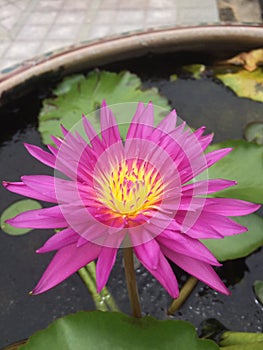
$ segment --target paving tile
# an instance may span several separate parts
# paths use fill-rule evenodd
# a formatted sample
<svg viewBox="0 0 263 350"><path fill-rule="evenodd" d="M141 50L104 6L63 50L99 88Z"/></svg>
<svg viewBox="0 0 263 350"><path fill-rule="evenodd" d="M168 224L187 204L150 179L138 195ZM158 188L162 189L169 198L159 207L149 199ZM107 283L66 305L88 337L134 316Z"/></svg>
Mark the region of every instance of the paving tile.
<svg viewBox="0 0 263 350"><path fill-rule="evenodd" d="M17 23L17 16L13 15L14 16L7 17L0 20L1 26L6 29L9 30L11 30ZM18 15L18 12L17 13Z"/></svg>
<svg viewBox="0 0 263 350"><path fill-rule="evenodd" d="M117 4L117 8L122 9L142 9L147 8L148 2L148 0L131 0L127 1L123 0L118 0Z"/></svg>
<svg viewBox="0 0 263 350"><path fill-rule="evenodd" d="M61 7L63 4L63 0L41 0L37 1L36 5L34 9L34 10L41 11L50 11L54 10L58 11Z"/></svg>
<svg viewBox="0 0 263 350"><path fill-rule="evenodd" d="M69 24L67 25L63 24L59 24L55 23L50 29L46 37L47 40L59 40L63 39L67 40L71 40L75 38L79 30L80 26L80 24Z"/></svg>
<svg viewBox="0 0 263 350"><path fill-rule="evenodd" d="M115 10L100 10L102 11L97 11L94 13L93 22L98 26L100 26L100 24L103 24L108 23L111 27L113 23L114 24L115 21L117 16L117 11Z"/></svg>
<svg viewBox="0 0 263 350"><path fill-rule="evenodd" d="M131 24L133 23L122 24L118 24L112 28L112 33L116 34L120 33L124 33L136 30L142 30L144 27L144 23L142 22L143 23Z"/></svg>
<svg viewBox="0 0 263 350"><path fill-rule="evenodd" d="M91 23L94 17L94 12L88 11L85 13L85 17L82 23L87 23L85 24L90 23Z"/></svg>
<svg viewBox="0 0 263 350"><path fill-rule="evenodd" d="M8 5L9 3L9 1L7 0L1 0L0 4L0 8L1 8Z"/></svg>
<svg viewBox="0 0 263 350"><path fill-rule="evenodd" d="M33 24L31 25L26 23L19 33L18 34L16 38L17 42L19 43L20 40L25 41L33 41L31 40L39 41L43 40L47 33L49 29L49 27L45 25L39 25Z"/></svg>
<svg viewBox="0 0 263 350"><path fill-rule="evenodd" d="M3 70L9 68L13 66L21 63L21 59L19 58L13 58L15 59L7 58L3 58L1 59L0 70Z"/></svg>
<svg viewBox="0 0 263 350"><path fill-rule="evenodd" d="M11 40L12 38L10 34L6 28L1 25L0 26L0 39L1 41L6 40Z"/></svg>
<svg viewBox="0 0 263 350"><path fill-rule="evenodd" d="M75 41L71 40L46 40L41 46L41 47L39 50L39 54L43 54L52 51L57 50L63 48L67 46L69 46Z"/></svg>
<svg viewBox="0 0 263 350"><path fill-rule="evenodd" d="M11 17L19 13L19 9L14 5L12 4L8 4L5 6L1 6L0 11L0 20L8 17Z"/></svg>
<svg viewBox="0 0 263 350"><path fill-rule="evenodd" d="M178 24L192 24L209 23L218 22L219 18L217 4L216 0L204 0L197 2L193 2L193 0L177 0L176 4L177 8L177 18Z"/></svg>
<svg viewBox="0 0 263 350"><path fill-rule="evenodd" d="M21 41L19 42L15 42L8 48L4 54L4 57L14 59L18 58L21 60L35 56L39 51L38 49L40 44L38 43L40 42L33 42Z"/></svg>
<svg viewBox="0 0 263 350"><path fill-rule="evenodd" d="M5 41L0 41L0 57L3 56L3 55L6 51L10 45L10 42L9 41L3 42Z"/></svg>
<svg viewBox="0 0 263 350"><path fill-rule="evenodd" d="M64 0L63 7L63 9L78 10L84 10L89 8L95 4L94 0ZM97 0L97 4L99 5L99 1Z"/></svg>
<svg viewBox="0 0 263 350"><path fill-rule="evenodd" d="M22 11L26 9L30 2L30 0L16 0L12 3L21 11L22 9Z"/></svg>
<svg viewBox="0 0 263 350"><path fill-rule="evenodd" d="M195 25L206 23L218 22L218 14L211 11L211 9L202 9L195 8L197 9L191 9L191 11L187 10L188 9L178 11L178 15L177 16L176 21L178 25L182 24Z"/></svg>
<svg viewBox="0 0 263 350"><path fill-rule="evenodd" d="M119 10L117 11L116 12L116 17L115 19L117 23L138 23L138 24L144 20L145 16L145 11L143 10Z"/></svg>
<svg viewBox="0 0 263 350"><path fill-rule="evenodd" d="M176 7L176 1L174 0L149 0L148 4L148 8L158 8L163 9L172 8Z"/></svg>
<svg viewBox="0 0 263 350"><path fill-rule="evenodd" d="M118 0L101 0L100 4L99 6L101 10L106 9L116 9L118 8L117 3L118 5Z"/></svg>
<svg viewBox="0 0 263 350"><path fill-rule="evenodd" d="M203 8L210 9L217 8L217 0L203 0L199 1L189 0L176 0L176 7L179 8L192 8L205 9Z"/></svg>
<svg viewBox="0 0 263 350"><path fill-rule="evenodd" d="M41 25L49 25L53 23L55 19L58 15L58 12L56 11L46 11L48 12L40 11L33 11L29 17L28 18L26 23L30 25L32 24Z"/></svg>
<svg viewBox="0 0 263 350"><path fill-rule="evenodd" d="M94 25L91 25L89 32L87 34L87 39L91 39L100 38L112 34L112 28L107 25L102 25L98 26Z"/></svg>
<svg viewBox="0 0 263 350"><path fill-rule="evenodd" d="M169 10L171 11L163 10L150 9L147 11L146 20L146 24L150 24L163 25L168 23L171 24L175 24L176 22L176 11L175 9Z"/></svg>
<svg viewBox="0 0 263 350"><path fill-rule="evenodd" d="M85 23L82 24L76 37L76 39L78 42L83 41L89 40L89 34L91 27L92 27L90 23L85 22Z"/></svg>
<svg viewBox="0 0 263 350"><path fill-rule="evenodd" d="M86 16L85 12L84 12L81 10L67 11L63 10L57 15L56 20L55 22L61 24L67 24L82 23L84 20Z"/></svg>

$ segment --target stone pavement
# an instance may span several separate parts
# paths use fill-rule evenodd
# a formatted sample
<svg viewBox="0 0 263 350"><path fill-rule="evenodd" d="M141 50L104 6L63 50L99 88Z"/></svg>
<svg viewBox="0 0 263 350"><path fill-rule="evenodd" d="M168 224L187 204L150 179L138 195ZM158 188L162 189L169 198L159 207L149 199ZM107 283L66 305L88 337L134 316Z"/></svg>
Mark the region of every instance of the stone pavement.
<svg viewBox="0 0 263 350"><path fill-rule="evenodd" d="M208 23L220 23L220 16L234 12L229 21L238 21L238 16L235 17L234 11L237 5L231 3L240 1L244 13L256 12L251 22L258 22L262 20L260 13L259 0L127 0L0 0L0 70L46 52L50 51L86 40L95 39L115 34L136 30L142 30L167 26L194 25ZM246 11L246 2L253 3L253 10ZM247 18L240 18L241 22L245 22Z"/></svg>

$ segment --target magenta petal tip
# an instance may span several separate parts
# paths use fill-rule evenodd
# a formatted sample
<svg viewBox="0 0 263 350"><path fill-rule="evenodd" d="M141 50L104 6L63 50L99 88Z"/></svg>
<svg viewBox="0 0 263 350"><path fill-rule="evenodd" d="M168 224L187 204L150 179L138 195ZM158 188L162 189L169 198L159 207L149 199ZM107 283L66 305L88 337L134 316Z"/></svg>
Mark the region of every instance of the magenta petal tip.
<svg viewBox="0 0 263 350"><path fill-rule="evenodd" d="M29 151L30 147L34 147L35 146L26 142L23 143L23 144L25 148Z"/></svg>
<svg viewBox="0 0 263 350"><path fill-rule="evenodd" d="M103 108L107 107L107 104L105 99L103 99L101 105L102 109Z"/></svg>

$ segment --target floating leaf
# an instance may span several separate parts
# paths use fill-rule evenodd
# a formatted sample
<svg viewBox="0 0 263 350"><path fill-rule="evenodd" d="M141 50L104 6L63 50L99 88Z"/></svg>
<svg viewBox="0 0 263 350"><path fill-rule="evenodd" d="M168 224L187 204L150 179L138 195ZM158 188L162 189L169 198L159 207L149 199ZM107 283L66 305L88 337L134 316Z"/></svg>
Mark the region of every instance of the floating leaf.
<svg viewBox="0 0 263 350"><path fill-rule="evenodd" d="M248 228L248 231L241 234L230 236L225 237L222 239L210 239L202 240L203 243L209 248L219 261L224 261L244 257L248 255L263 245L263 218L256 214L252 214L246 216L231 218L235 221L244 226Z"/></svg>
<svg viewBox="0 0 263 350"><path fill-rule="evenodd" d="M202 74L205 70L205 65L201 64L193 64L191 65L187 65L182 67L184 70L190 73L191 73L192 77L196 79L200 79Z"/></svg>
<svg viewBox="0 0 263 350"><path fill-rule="evenodd" d="M19 350L20 346L26 343L26 340L22 340L22 341L17 342L10 345L4 348L3 350Z"/></svg>
<svg viewBox="0 0 263 350"><path fill-rule="evenodd" d="M223 178L237 181L238 184L220 192L216 193L217 197L237 198L257 203L263 203L263 147L243 140L233 140L211 145L208 149L211 151L223 148L234 148L228 155L218 162L213 165L209 170L209 178Z"/></svg>
<svg viewBox="0 0 263 350"><path fill-rule="evenodd" d="M254 283L254 290L257 297L262 304L263 304L263 281L259 280L256 280ZM263 342L263 339L262 340Z"/></svg>
<svg viewBox="0 0 263 350"><path fill-rule="evenodd" d="M223 82L223 84L231 89L240 97L244 97L249 98L253 100L263 102L263 69L259 68L252 72L249 72L245 70L239 70L234 73L226 73L216 74L216 77Z"/></svg>
<svg viewBox="0 0 263 350"><path fill-rule="evenodd" d="M22 235L31 231L33 229L29 228L17 228L6 223L5 221L21 213L29 210L40 209L41 207L40 203L34 200L28 199L24 199L26 200L21 200L16 202L11 205L6 209L3 212L0 219L1 225L1 229L5 232L11 235Z"/></svg>
<svg viewBox="0 0 263 350"><path fill-rule="evenodd" d="M243 67L248 71L254 71L259 66L263 64L263 49L257 49L249 52L243 52L229 59L222 61L216 63L219 64L229 64L245 66Z"/></svg>
<svg viewBox="0 0 263 350"><path fill-rule="evenodd" d="M258 343L241 344L229 346L224 347L220 347L220 349L225 350L262 350L263 348L263 342L256 342Z"/></svg>
<svg viewBox="0 0 263 350"><path fill-rule="evenodd" d="M200 337L206 339L218 339L219 336L221 336L222 332L226 331L227 329L223 324L216 319L214 318L207 318L209 319L204 319L200 324L198 328L199 334Z"/></svg>
<svg viewBox="0 0 263 350"><path fill-rule="evenodd" d="M252 347L250 348L243 347L242 346L254 344L263 344L263 333L242 332L239 332L227 331L223 333L222 334L220 341L220 346L226 347L236 345L240 345L240 349L255 349ZM260 349L261 348L254 348L256 349Z"/></svg>
<svg viewBox="0 0 263 350"><path fill-rule="evenodd" d="M73 350L131 350L161 349L186 350L192 349L199 350L219 350L219 347L212 341L198 339L194 327L187 322L170 320L160 321L148 316L140 319L132 318L126 315L119 313L93 311L95 312L80 312L57 320L46 329L37 333L30 338L27 344L21 347L20 350L47 350L45 349L54 350L62 349Z"/></svg>
<svg viewBox="0 0 263 350"><path fill-rule="evenodd" d="M260 145L263 145L263 122L257 121L256 121L248 124L245 129L244 134L245 139L250 142L255 142Z"/></svg>
<svg viewBox="0 0 263 350"><path fill-rule="evenodd" d="M142 90L142 82L135 74L125 71L118 74L116 73L104 71L92 71L86 77L83 75L75 75L64 79L57 87L54 91L55 97L44 100L42 109L39 116L39 132L41 133L43 142L47 144L51 142L50 135L61 136L60 124L63 124L66 128L70 129L81 120L82 113L88 117L98 132L101 127L97 113L90 114L100 108L102 101L105 99L108 105L123 103L123 107L118 104L118 108L113 110L116 115L117 122L121 124L129 123L135 111L138 102L141 101L147 104L150 100L156 105L166 109L156 113L157 119L163 118L168 110L170 110L167 99L159 95L158 90L154 88ZM121 128L121 134L124 139L128 127ZM127 107L129 101L134 103Z"/></svg>

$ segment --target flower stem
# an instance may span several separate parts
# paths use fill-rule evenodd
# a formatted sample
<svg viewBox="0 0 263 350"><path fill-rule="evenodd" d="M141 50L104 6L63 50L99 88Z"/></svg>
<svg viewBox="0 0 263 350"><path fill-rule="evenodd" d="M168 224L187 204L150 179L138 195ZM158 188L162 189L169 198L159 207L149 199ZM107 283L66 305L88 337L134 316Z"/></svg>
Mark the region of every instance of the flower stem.
<svg viewBox="0 0 263 350"><path fill-rule="evenodd" d="M118 307L116 304L114 299L105 286L100 293L97 293L96 284L96 266L94 262L92 262L87 265L78 271L79 274L85 284L91 295L95 304L97 310L106 311L119 311Z"/></svg>
<svg viewBox="0 0 263 350"><path fill-rule="evenodd" d="M124 248L124 263L126 279L127 286L129 298L133 316L137 318L142 318L141 309L139 298L137 287L136 278L134 268L133 251L131 247L127 248Z"/></svg>
<svg viewBox="0 0 263 350"><path fill-rule="evenodd" d="M88 290L91 295L95 305L96 309L102 311L107 311L107 307L103 301L102 301L101 297L96 291L96 286L92 280L92 279L89 273L86 269L86 267L82 267L78 272L80 276L85 284Z"/></svg>
<svg viewBox="0 0 263 350"><path fill-rule="evenodd" d="M180 294L178 298L173 301L168 310L168 315L171 315L175 313L183 304L189 296L195 287L198 281L195 277L191 276L186 282L183 286L181 290L180 289Z"/></svg>

